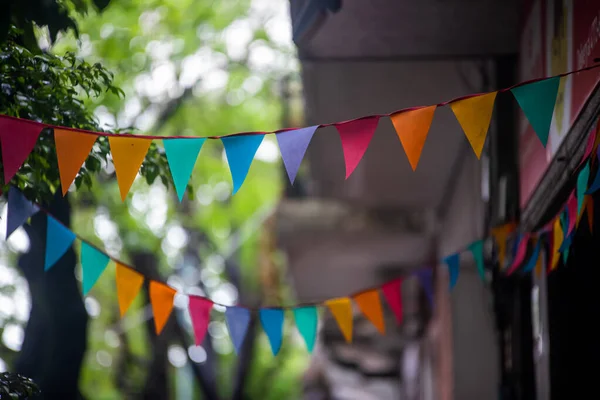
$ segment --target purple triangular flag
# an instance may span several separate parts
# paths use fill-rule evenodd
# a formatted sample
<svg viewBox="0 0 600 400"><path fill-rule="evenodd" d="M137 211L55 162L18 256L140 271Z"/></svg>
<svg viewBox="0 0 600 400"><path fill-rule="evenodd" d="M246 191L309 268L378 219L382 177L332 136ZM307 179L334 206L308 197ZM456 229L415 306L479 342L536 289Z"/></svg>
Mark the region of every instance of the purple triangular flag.
<svg viewBox="0 0 600 400"><path fill-rule="evenodd" d="M13 186L10 186L8 194L7 227L6 228L6 239L19 227L25 223L30 217L39 211L39 208L25 197L22 192Z"/></svg>
<svg viewBox="0 0 600 400"><path fill-rule="evenodd" d="M433 300L433 274L431 268L421 268L414 273L417 277L419 281L425 292L426 296L429 301L431 308L434 305Z"/></svg>
<svg viewBox="0 0 600 400"><path fill-rule="evenodd" d="M298 170L306 152L308 146L316 130L319 126L317 125L309 127L293 130L281 132L276 135L284 165L286 169L290 182L293 184Z"/></svg>

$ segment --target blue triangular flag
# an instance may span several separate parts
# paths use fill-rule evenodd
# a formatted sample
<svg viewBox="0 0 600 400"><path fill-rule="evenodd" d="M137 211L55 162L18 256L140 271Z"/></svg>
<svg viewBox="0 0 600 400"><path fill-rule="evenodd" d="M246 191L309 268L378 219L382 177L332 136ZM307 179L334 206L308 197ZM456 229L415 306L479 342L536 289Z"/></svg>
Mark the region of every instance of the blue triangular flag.
<svg viewBox="0 0 600 400"><path fill-rule="evenodd" d="M540 254L541 244L542 241L540 237L535 246L532 254L527 263L523 268L523 272L528 272L532 271L536 264Z"/></svg>
<svg viewBox="0 0 600 400"><path fill-rule="evenodd" d="M579 174L577 178L577 184L576 188L577 198L577 215L581 214L581 209L584 203L584 197L587 190L587 184L589 179L590 171L590 162L588 161L582 169Z"/></svg>
<svg viewBox="0 0 600 400"><path fill-rule="evenodd" d="M455 253L445 258L444 261L447 264L449 273L449 279L450 289L452 289L456 284L458 278L459 272L460 253Z"/></svg>
<svg viewBox="0 0 600 400"><path fill-rule="evenodd" d="M316 307L312 306L305 307L293 308L294 317L298 331L303 337L309 352L313 350L316 338L318 319L318 315Z"/></svg>
<svg viewBox="0 0 600 400"><path fill-rule="evenodd" d="M306 152L308 146L318 126L319 125L313 126L289 131L281 132L276 135L284 165L286 169L290 182L293 184L298 170Z"/></svg>
<svg viewBox="0 0 600 400"><path fill-rule="evenodd" d="M592 183L588 189L587 188L586 194L592 194L600 189L600 170L599 168Z"/></svg>
<svg viewBox="0 0 600 400"><path fill-rule="evenodd" d="M186 188L197 159L199 153L206 139L204 138L194 138L186 139L180 138L178 139L164 139L163 143L167 159L179 200L182 201Z"/></svg>
<svg viewBox="0 0 600 400"><path fill-rule="evenodd" d="M560 76L551 78L524 85L511 89L511 91L516 99L528 120L544 147L547 145L550 128L557 95L560 82Z"/></svg>
<svg viewBox="0 0 600 400"><path fill-rule="evenodd" d="M260 309L259 313L262 326L269 340L273 355L276 355L280 349L282 341L283 331L284 313L282 309Z"/></svg>
<svg viewBox="0 0 600 400"><path fill-rule="evenodd" d="M414 272L422 287L430 304L432 308L434 304L433 299L433 274L431 268L422 268Z"/></svg>
<svg viewBox="0 0 600 400"><path fill-rule="evenodd" d="M71 246L76 237L73 232L48 214L47 221L46 247L45 252L45 260L44 269L49 270L65 253Z"/></svg>
<svg viewBox="0 0 600 400"><path fill-rule="evenodd" d="M25 197L22 192L12 185L9 189L8 196L7 222L6 231L6 239L19 227L25 223L32 215L39 211L39 208Z"/></svg>
<svg viewBox="0 0 600 400"><path fill-rule="evenodd" d="M233 195L237 192L243 183L246 177L255 155L264 137L264 134L252 134L248 135L240 135L225 137L221 138L223 145L224 145L233 182Z"/></svg>
<svg viewBox="0 0 600 400"><path fill-rule="evenodd" d="M246 335L250 320L250 310L240 307L227 307L225 313L226 322L229 332L236 354L239 354Z"/></svg>
<svg viewBox="0 0 600 400"><path fill-rule="evenodd" d="M91 289L107 266L110 259L108 256L86 242L82 242L81 251L82 279L83 294L86 295Z"/></svg>

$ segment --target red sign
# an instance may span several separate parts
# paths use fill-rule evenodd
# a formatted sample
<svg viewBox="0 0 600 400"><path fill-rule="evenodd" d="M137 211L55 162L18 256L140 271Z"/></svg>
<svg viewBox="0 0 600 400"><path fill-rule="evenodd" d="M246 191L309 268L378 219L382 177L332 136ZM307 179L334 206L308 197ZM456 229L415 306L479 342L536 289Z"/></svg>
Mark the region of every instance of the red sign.
<svg viewBox="0 0 600 400"><path fill-rule="evenodd" d="M521 34L521 45L520 80L524 80L554 75L582 68L593 64L593 59L600 57L600 0L530 0L526 2L524 11L525 21ZM554 155L560 146L593 90L600 81L600 70L593 70L561 79L547 149L543 148L532 129L522 114L519 126L520 136L519 140L520 182L521 207L524 207L541 179Z"/></svg>

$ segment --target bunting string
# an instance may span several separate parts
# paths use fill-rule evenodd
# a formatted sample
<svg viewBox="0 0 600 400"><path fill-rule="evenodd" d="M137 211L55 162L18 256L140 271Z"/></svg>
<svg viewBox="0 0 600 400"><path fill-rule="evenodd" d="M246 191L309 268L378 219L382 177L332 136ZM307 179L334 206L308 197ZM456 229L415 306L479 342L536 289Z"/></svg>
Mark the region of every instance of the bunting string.
<svg viewBox="0 0 600 400"><path fill-rule="evenodd" d="M413 170L416 170L437 107L449 106L453 112L476 156L480 158L487 135L497 94L511 92L543 145L547 145L552 116L561 78L600 67L599 63L587 67L546 78L533 79L491 92L469 94L433 105L404 108L387 113L367 115L350 120L321 124L303 128L288 128L269 131L240 132L231 134L202 137L192 136L170 136L101 132L54 125L0 114L0 141L4 170L4 180L7 185L32 151L42 130L49 127L53 130L63 196L67 191L89 154L97 138L101 136L108 137L121 197L125 199L153 140L162 140L177 194L181 202L201 147L206 139L220 139L225 149L233 183L233 195L237 192L244 182L257 150L266 134L275 134L289 179L293 183L308 146L317 129L335 125L341 140L346 170L346 179L353 173L368 148L381 118L390 118Z"/></svg>

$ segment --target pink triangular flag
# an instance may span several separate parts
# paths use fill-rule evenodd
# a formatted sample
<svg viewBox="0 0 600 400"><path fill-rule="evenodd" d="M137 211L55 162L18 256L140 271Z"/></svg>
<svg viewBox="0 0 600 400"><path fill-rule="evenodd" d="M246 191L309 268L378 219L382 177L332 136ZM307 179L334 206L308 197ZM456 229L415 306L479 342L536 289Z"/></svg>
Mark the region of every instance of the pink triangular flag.
<svg viewBox="0 0 600 400"><path fill-rule="evenodd" d="M388 304L394 313L396 317L398 325L402 323L403 317L402 292L401 294L402 279L401 278L389 282L383 285L381 289L386 300Z"/></svg>
<svg viewBox="0 0 600 400"><path fill-rule="evenodd" d="M43 126L35 122L21 119L14 119L5 117L0 119L0 144L2 148L2 162L4 170L4 183L8 184L32 151L36 143Z"/></svg>
<svg viewBox="0 0 600 400"><path fill-rule="evenodd" d="M377 127L379 120L379 116L373 116L347 122L335 124L341 139L344 154L346 170L346 179L351 175L359 163L367 149Z"/></svg>
<svg viewBox="0 0 600 400"><path fill-rule="evenodd" d="M199 346L203 341L207 331L210 320L210 313L213 303L211 300L201 297L195 296L189 296L189 309L195 336L195 344Z"/></svg>

